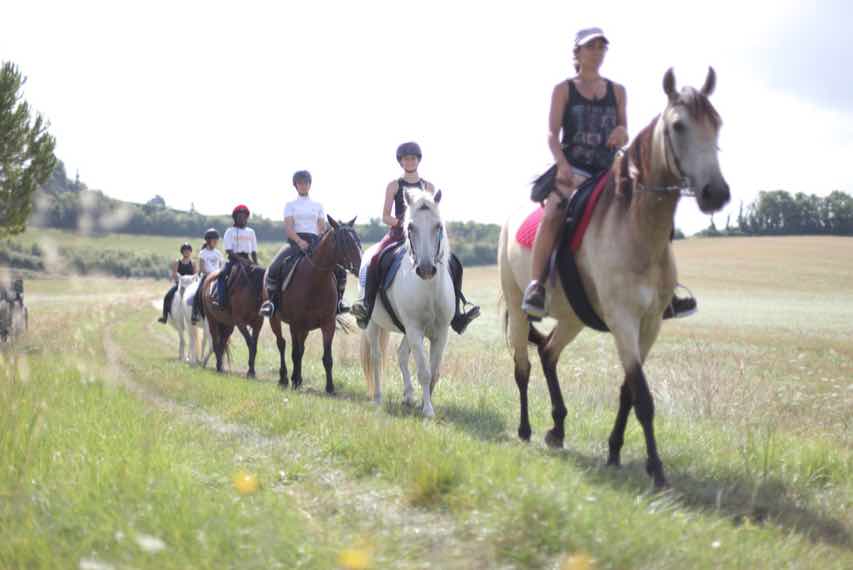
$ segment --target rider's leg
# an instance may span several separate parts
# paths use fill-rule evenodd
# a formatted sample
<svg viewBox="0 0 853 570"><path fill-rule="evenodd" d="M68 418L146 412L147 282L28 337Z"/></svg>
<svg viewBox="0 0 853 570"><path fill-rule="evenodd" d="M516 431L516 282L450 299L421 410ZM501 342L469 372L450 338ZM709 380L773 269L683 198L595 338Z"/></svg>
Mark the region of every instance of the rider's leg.
<svg viewBox="0 0 853 570"><path fill-rule="evenodd" d="M176 283L170 289L164 297L162 315L158 320L158 322L165 324L167 321L171 306L172 301L178 287Z"/></svg>
<svg viewBox="0 0 853 570"><path fill-rule="evenodd" d="M462 287L463 267L456 255L451 253L448 265L454 287L455 299L454 316L451 322L451 326L456 333L462 334L469 324L480 315L480 308L473 304L470 309L465 310L465 306L469 304L462 291Z"/></svg>
<svg viewBox="0 0 853 570"><path fill-rule="evenodd" d="M227 277L231 270L233 261L229 260L222 269L217 277L217 304L221 307L226 307L228 299L227 290Z"/></svg>
<svg viewBox="0 0 853 570"><path fill-rule="evenodd" d="M343 268L337 267L335 270L335 275L337 284L338 298L337 314L349 313L350 309L343 301L347 279L347 273Z"/></svg>
<svg viewBox="0 0 853 570"><path fill-rule="evenodd" d="M546 198L544 214L538 228L533 248L532 271L532 280L525 292L522 304L522 309L531 319L540 319L546 316L545 303L546 294L545 283L547 278L549 261L565 214L568 201L561 193L554 191Z"/></svg>
<svg viewBox="0 0 853 570"><path fill-rule="evenodd" d="M291 247L284 246L277 254L269 266L265 282L265 286L268 296L268 300L264 302L260 310L260 314L269 318L277 310L280 305L281 285L281 275L282 267L288 256Z"/></svg>

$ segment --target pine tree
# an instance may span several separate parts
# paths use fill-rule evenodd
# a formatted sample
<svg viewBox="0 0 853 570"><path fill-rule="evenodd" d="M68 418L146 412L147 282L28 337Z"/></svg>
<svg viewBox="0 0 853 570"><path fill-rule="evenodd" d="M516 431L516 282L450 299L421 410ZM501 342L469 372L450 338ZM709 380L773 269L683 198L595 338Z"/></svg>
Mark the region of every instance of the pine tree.
<svg viewBox="0 0 853 570"><path fill-rule="evenodd" d="M26 80L15 65L6 61L0 69L0 237L17 234L25 230L32 207L32 194L41 185L45 183L51 174L56 162L54 154L55 140L47 131L48 125L38 113L32 121L29 106L20 93Z"/></svg>

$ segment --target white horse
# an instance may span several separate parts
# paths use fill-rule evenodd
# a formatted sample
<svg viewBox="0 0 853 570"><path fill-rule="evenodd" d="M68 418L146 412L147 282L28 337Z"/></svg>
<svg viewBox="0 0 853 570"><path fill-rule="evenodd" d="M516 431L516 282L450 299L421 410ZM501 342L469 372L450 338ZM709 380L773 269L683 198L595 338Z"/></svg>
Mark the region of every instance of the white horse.
<svg viewBox="0 0 853 570"><path fill-rule="evenodd" d="M203 281L196 277L192 283L186 288L182 296L180 316L182 323L183 330L187 332L189 337L189 363L194 366L201 364L205 368L213 352L210 332L204 317L202 316L198 324L193 325L191 320L194 299ZM198 336L199 331L203 332L200 340Z"/></svg>
<svg viewBox="0 0 853 570"><path fill-rule="evenodd" d="M191 307L187 307L184 301L184 296L186 292L197 280L196 275L182 275L178 277L178 288L174 296L173 296L168 320L178 333L179 341L179 355L178 359L182 361L189 361L189 356L186 350L186 344L184 333L189 332L192 327L189 326L191 314Z"/></svg>
<svg viewBox="0 0 853 570"><path fill-rule="evenodd" d="M423 391L423 414L427 417L434 416L431 397L438 380L441 361L448 337L450 323L454 314L455 295L448 267L450 252L446 231L438 209L441 193L412 192L406 191L404 195L407 206L404 228L407 236L405 244L406 254L387 294L391 306L406 331L398 351L399 365L404 383L404 404L413 405L413 389L408 365L409 355L414 352L419 382ZM361 359L369 393L377 404L381 402L381 364L389 333L400 333L381 301L377 299L367 328L361 339ZM424 340L430 341L428 359Z"/></svg>

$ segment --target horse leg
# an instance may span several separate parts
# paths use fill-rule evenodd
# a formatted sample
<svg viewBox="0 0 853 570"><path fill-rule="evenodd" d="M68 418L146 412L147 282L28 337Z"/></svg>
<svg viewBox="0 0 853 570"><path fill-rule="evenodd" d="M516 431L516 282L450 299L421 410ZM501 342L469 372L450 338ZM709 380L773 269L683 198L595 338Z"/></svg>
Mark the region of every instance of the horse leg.
<svg viewBox="0 0 853 570"><path fill-rule="evenodd" d="M647 451L646 471L652 477L656 488L661 488L667 485L662 463L658 454L653 424L654 416L654 402L643 369L643 362L656 337L660 324L658 316L656 323L652 322L642 330L639 322L635 318L615 319L616 325L612 330L622 364L626 374L625 379L636 416L643 429ZM614 444L619 443L620 436L624 433L624 427L630 407L623 403L628 396L620 394L620 408L614 428L617 436L614 440ZM625 420L620 421L623 415Z"/></svg>
<svg viewBox="0 0 853 570"><path fill-rule="evenodd" d="M251 328L251 339L250 350L249 365L251 376L253 379L256 375L255 366L259 337L261 333L263 323L263 319L258 323L257 321Z"/></svg>
<svg viewBox="0 0 853 570"><path fill-rule="evenodd" d="M246 325L241 324L237 326L247 345L249 354L248 361L248 365L247 378L251 379L255 377L254 363L255 349L253 342L253 334L251 333Z"/></svg>
<svg viewBox="0 0 853 570"><path fill-rule="evenodd" d="M422 332L414 329L413 327L407 327L407 331L405 336L405 340L409 345L414 355L417 368L418 380L422 388L423 396L423 405L422 412L425 417L434 417L434 411L431 401L430 386L431 377L424 344L424 337Z"/></svg>
<svg viewBox="0 0 853 570"><path fill-rule="evenodd" d="M444 326L435 337L430 339L430 395L433 396L439 379L440 369L444 351L446 347L448 339L448 329Z"/></svg>
<svg viewBox="0 0 853 570"><path fill-rule="evenodd" d="M286 342L282 333L281 318L276 314L273 315L270 319L270 326L276 338L276 342L280 358L279 381L279 386L286 389L288 385L288 377L285 354L286 346Z"/></svg>
<svg viewBox="0 0 853 570"><path fill-rule="evenodd" d="M409 364L409 359L411 350L404 336L401 340L398 350L398 364L404 384L404 390L403 405L410 406L414 404L413 389Z"/></svg>
<svg viewBox="0 0 853 570"><path fill-rule="evenodd" d="M563 399L556 369L560 354L565 346L575 338L583 326L572 326L561 321L551 332L542 344L537 347L545 376L552 405L552 417L554 421L554 427L546 433L545 441L549 447L562 448L565 434L564 429L564 422L567 412Z"/></svg>
<svg viewBox="0 0 853 570"><path fill-rule="evenodd" d="M514 377L519 392L520 408L520 418L518 430L519 439L529 442L532 432L529 420L528 405L528 389L531 367L528 352L528 342L534 340L533 331L521 309L521 292L515 288L514 282L510 282L510 286L518 299L508 297L506 301L507 337L513 352L514 370ZM536 338L545 341L543 337L536 331Z"/></svg>
<svg viewBox="0 0 853 570"><path fill-rule="evenodd" d="M309 332L297 328L291 325L292 355L293 367L292 384L294 389L301 387L303 381L302 374L302 358L304 354L305 341Z"/></svg>
<svg viewBox="0 0 853 570"><path fill-rule="evenodd" d="M334 337L336 322L332 320L322 328L323 346L323 355L322 360L326 376L326 385L325 389L328 394L333 394L335 392L332 373L333 367L332 342Z"/></svg>

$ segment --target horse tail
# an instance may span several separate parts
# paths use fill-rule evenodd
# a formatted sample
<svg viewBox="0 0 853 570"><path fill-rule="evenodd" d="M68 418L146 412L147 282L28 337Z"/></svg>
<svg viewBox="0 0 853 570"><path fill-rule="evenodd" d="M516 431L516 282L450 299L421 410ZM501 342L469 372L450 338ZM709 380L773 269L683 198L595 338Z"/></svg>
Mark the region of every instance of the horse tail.
<svg viewBox="0 0 853 570"><path fill-rule="evenodd" d="M366 380L368 396L372 399L375 395L374 374L374 370L372 365L371 352L372 350L370 340L366 332L361 334L360 347L360 356L364 375ZM379 353L380 357L377 364L379 368L378 372L381 376L384 358L390 335L388 331L384 329L379 329L378 333Z"/></svg>

